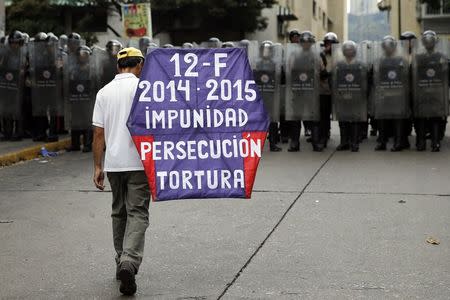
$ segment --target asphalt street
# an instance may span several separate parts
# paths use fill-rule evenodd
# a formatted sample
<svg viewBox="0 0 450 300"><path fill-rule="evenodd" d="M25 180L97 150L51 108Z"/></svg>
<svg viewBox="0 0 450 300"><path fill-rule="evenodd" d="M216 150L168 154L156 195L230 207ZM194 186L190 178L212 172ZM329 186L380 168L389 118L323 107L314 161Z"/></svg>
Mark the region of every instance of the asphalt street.
<svg viewBox="0 0 450 300"><path fill-rule="evenodd" d="M446 136L440 153L405 151L400 153L374 152L375 141L372 137L362 145L359 153L334 152L338 137L333 134L333 140L324 153L313 153L310 145L302 141L302 152L288 154L286 144L282 153L264 152L251 200L224 199L171 201L150 204L150 226L147 232L145 256L137 279L138 291L136 298L149 299L450 299L450 138ZM92 154L65 153L55 158L35 160L0 169L0 299L111 299L120 296L116 279L110 215L111 192L97 192L92 183ZM440 241L438 246L426 242L429 237Z"/></svg>

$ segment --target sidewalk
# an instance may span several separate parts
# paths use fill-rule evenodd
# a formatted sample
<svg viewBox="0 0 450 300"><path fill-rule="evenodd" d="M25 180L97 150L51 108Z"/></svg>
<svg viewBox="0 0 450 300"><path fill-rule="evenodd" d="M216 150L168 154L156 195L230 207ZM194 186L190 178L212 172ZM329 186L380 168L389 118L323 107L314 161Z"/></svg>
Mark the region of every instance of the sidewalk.
<svg viewBox="0 0 450 300"><path fill-rule="evenodd" d="M59 141L55 142L48 143L42 142L34 142L30 139L24 139L23 141L15 142L8 141L0 142L0 167L10 165L16 163L20 161L29 160L33 159L39 156L40 151L43 146L49 151L57 151L62 150L70 145L70 138L66 135L63 136L60 136Z"/></svg>

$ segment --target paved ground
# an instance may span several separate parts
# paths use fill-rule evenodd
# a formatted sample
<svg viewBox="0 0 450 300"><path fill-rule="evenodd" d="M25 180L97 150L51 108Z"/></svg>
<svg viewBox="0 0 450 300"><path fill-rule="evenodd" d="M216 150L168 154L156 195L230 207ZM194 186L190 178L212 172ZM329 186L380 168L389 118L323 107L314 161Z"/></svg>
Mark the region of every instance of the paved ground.
<svg viewBox="0 0 450 300"><path fill-rule="evenodd" d="M333 144L323 153L314 153L304 142L301 153L265 153L259 171L252 200L193 200L151 204L151 223L147 236L145 257L138 280L138 298L155 299L308 299L449 299L450 289L450 138L446 137L442 153L408 151L401 153L375 153L373 139L362 145L360 153L334 153L337 137L333 136ZM67 153L46 162L36 160L0 169L0 298L57 299L110 299L118 296L118 284L115 280L110 214L111 192L96 192L91 183L91 154ZM440 240L440 246L426 243L428 236Z"/></svg>

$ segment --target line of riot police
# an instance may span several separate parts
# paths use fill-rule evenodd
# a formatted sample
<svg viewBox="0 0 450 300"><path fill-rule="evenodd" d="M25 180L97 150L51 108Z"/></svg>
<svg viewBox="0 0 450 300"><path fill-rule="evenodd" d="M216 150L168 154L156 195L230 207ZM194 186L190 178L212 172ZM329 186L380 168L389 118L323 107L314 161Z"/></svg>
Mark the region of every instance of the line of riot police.
<svg viewBox="0 0 450 300"><path fill-rule="evenodd" d="M270 116L269 141L271 151L282 151L277 142L290 142L288 152L300 151L300 135L302 124L314 151L321 151L328 146L332 118L339 122L340 142L337 151L350 150L356 152L363 139L367 138L368 122L372 127L372 135L378 134L376 150L386 150L389 138L393 137L394 143L391 151L400 151L410 147L408 138L414 126L416 134L416 146L419 151L425 150L427 135L431 138L431 151L439 151L449 111L448 98L449 71L448 64L449 45L447 41L439 40L433 31L425 31L419 40L410 32L405 32L398 41L390 35L377 42L364 41L358 44L351 41L339 42L337 35L331 32L325 35L321 45L310 31L292 30L289 34L289 42L286 46L268 41L258 42L249 40L222 42L216 37L202 43L184 43L181 48L217 48L236 47L245 48L266 108ZM34 140L56 141L58 133L66 128L71 130L72 144L68 150L81 150L79 137L83 136L83 151L90 151L92 141L91 118L96 92L115 77L116 71L116 56L122 47L119 41L110 40L104 49L87 47L79 35L74 33L57 37L53 34L39 33L30 41L25 34L14 30L0 47L0 111L2 140L19 140L28 129ZM144 54L160 46L148 37L142 37L138 46ZM174 48L172 44L165 44L162 48Z"/></svg>
<svg viewBox="0 0 450 300"><path fill-rule="evenodd" d="M359 145L368 136L368 124L372 126L371 135L378 135L375 151L386 150L389 139L393 138L392 151L400 151L410 148L409 137L414 127L416 135L416 150L421 151L426 150L426 139L431 138L431 150L435 152L440 151L440 144L445 134L445 129L449 112L449 42L438 38L435 32L426 30L418 40L412 32L403 33L399 41L391 36L384 37L382 41L364 41L358 44L352 41L339 42L337 35L331 32L325 35L320 46L310 31L292 30L289 35L289 43L285 46L270 41L258 42L244 40L240 42L221 42L217 37L200 44L200 47L218 48L223 47L246 47L256 81L271 119L269 130L269 138L270 150L276 152L281 151L277 144L280 140L290 143L288 151L295 152L300 151L300 135L302 124L314 151L320 152L327 147L330 136L331 118L339 122L340 142L337 147L338 151L350 150L354 152L359 151ZM196 47L192 43L186 47Z"/></svg>
<svg viewBox="0 0 450 300"><path fill-rule="evenodd" d="M117 71L117 61L116 56L122 47L121 43L115 40L109 41L104 49L96 47L88 48L79 34L75 33L58 37L51 33L40 32L31 39L24 33L14 30L0 43L0 139L5 140L18 141L25 137L32 137L34 141L44 141L53 142L58 140L58 134L67 133L66 129L70 130L72 142L67 150L72 151L81 150L81 141L83 141L83 152L91 151L92 137L91 118L97 91L113 79Z"/></svg>

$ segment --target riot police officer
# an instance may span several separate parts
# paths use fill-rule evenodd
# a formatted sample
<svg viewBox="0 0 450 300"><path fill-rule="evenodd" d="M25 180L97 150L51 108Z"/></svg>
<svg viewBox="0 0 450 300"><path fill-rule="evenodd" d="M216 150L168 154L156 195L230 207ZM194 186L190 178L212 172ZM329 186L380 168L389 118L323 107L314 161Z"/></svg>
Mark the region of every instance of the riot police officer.
<svg viewBox="0 0 450 300"><path fill-rule="evenodd" d="M52 69L56 68L55 63L55 52L51 52L47 45L48 36L45 32L40 32L35 35L32 43L30 43L29 50L29 62L30 66L29 79L31 79L31 100L28 106L31 105L32 111L32 118L33 122L32 133L33 141L44 141L47 137L46 132L48 125L47 112L49 101L56 101L56 94L52 97L47 93L56 88L54 85L56 82L55 73ZM51 85L51 89L45 88L49 85Z"/></svg>
<svg viewBox="0 0 450 300"><path fill-rule="evenodd" d="M417 37L413 32L409 31L404 31L400 36L400 41L406 43L407 50L408 54L408 64L410 71L409 82L412 83L412 75L411 68L412 56L413 42L418 39L417 38ZM413 125L413 119L411 114L411 117L405 120L405 137L409 137L412 133ZM407 92L409 92L409 100L410 106L412 105L413 101L412 89L411 89ZM404 148L410 148L409 138L405 140L406 143Z"/></svg>
<svg viewBox="0 0 450 300"><path fill-rule="evenodd" d="M186 42L182 44L182 48L186 49L190 49L194 48L194 45L192 43Z"/></svg>
<svg viewBox="0 0 450 300"><path fill-rule="evenodd" d="M14 141L18 141L22 139L23 133L23 99L26 59L25 48L23 48L24 42L24 37L21 31L15 30L8 35L8 45L0 45L0 116L2 124L3 134L3 139Z"/></svg>
<svg viewBox="0 0 450 300"><path fill-rule="evenodd" d="M385 151L388 140L391 128L394 138L394 144L391 151L400 151L407 147L407 139L406 132L404 127L406 119L410 117L409 98L409 65L406 54L407 50L397 43L395 38L391 36L385 36L382 41L376 45L375 50L376 59L373 68L373 96L372 113L378 123L379 136L377 145L375 151Z"/></svg>
<svg viewBox="0 0 450 300"><path fill-rule="evenodd" d="M301 122L295 121L286 121L285 114L285 109L281 110L280 123L280 132L281 140L284 144L290 140L290 145L288 149L289 152L296 152L300 150L300 140L298 140L298 145L294 142L292 138L297 132L301 131ZM295 44L299 44L300 40L300 31L297 29L290 30L288 35L289 39L289 43ZM281 81L282 85L285 85L286 81L286 71L283 67ZM284 103L287 101L283 101Z"/></svg>
<svg viewBox="0 0 450 300"><path fill-rule="evenodd" d="M106 43L105 48L106 52L97 52L98 56L95 60L100 60L97 72L99 72L100 77L99 82L97 89L104 87L108 83L112 81L117 73L117 55L123 47L121 43L117 40L110 40Z"/></svg>
<svg viewBox="0 0 450 300"><path fill-rule="evenodd" d="M444 45L438 38L434 31L425 31L422 36L420 41L421 43L414 48L412 65L413 69L413 87L414 91L413 106L413 111L415 120L416 138L416 147L418 151L422 151L426 150L426 128L428 122L431 133L431 152L440 152L441 127L448 114L448 58L445 52Z"/></svg>
<svg viewBox="0 0 450 300"><path fill-rule="evenodd" d="M269 114L271 121L269 127L269 139L270 151L274 152L278 152L282 150L277 144L279 138L278 135L278 123L280 115L280 84L281 70L282 50L281 46L274 45L274 43L270 41L263 41L260 46L260 50L255 64L254 77L259 89L264 102L265 107Z"/></svg>
<svg viewBox="0 0 450 300"><path fill-rule="evenodd" d="M144 56L146 55L149 46L152 42L152 39L148 36L144 36L140 38L139 37L138 46Z"/></svg>
<svg viewBox="0 0 450 300"><path fill-rule="evenodd" d="M221 48L222 43L219 38L215 37L211 37L206 43L206 47L209 48Z"/></svg>
<svg viewBox="0 0 450 300"><path fill-rule="evenodd" d="M357 57L358 53L358 48L356 43L352 41L347 41L340 45L335 45L333 52L333 100L334 114L339 123L341 134L341 142L337 149L339 151L351 149L352 152L358 152L361 134L362 123L367 121L367 67L360 57Z"/></svg>
<svg viewBox="0 0 450 300"><path fill-rule="evenodd" d="M319 152L323 150L324 145L321 144L320 133L320 119L319 76L322 64L318 47L315 47L315 36L309 31L304 31L300 33L300 44L288 44L286 51L286 120L293 121L291 140L291 151L295 151L299 144L300 132L300 121L303 120L304 124L308 124L312 131L312 140L313 150Z"/></svg>
<svg viewBox="0 0 450 300"><path fill-rule="evenodd" d="M86 46L80 46L73 55L75 57L68 59L69 64L65 65L64 71L65 75L64 77L66 105L68 106L69 117L68 121L71 131L71 146L65 150L70 151L80 151L81 137L83 135L83 152L90 152L92 149L92 135L91 118L93 109L95 92L94 75L93 65L91 58L92 50Z"/></svg>
<svg viewBox="0 0 450 300"><path fill-rule="evenodd" d="M331 121L332 104L331 95L331 84L332 78L331 74L332 66L332 46L339 43L338 36L333 32L329 32L324 35L323 41L323 45L324 49L321 53L321 56L323 68L320 74L320 135L321 143L325 148L327 145L327 143L330 137Z"/></svg>
<svg viewBox="0 0 450 300"><path fill-rule="evenodd" d="M226 41L228 42L224 42L221 46L221 48L232 48L236 47L234 43L230 41Z"/></svg>
<svg viewBox="0 0 450 300"><path fill-rule="evenodd" d="M69 51L68 50L67 48L68 42L68 36L66 34L62 34L61 36L60 34L59 40L59 44L60 50L64 51L65 52Z"/></svg>
<svg viewBox="0 0 450 300"><path fill-rule="evenodd" d="M299 43L300 41L300 33L298 29L293 29L289 31L289 39L290 43Z"/></svg>

